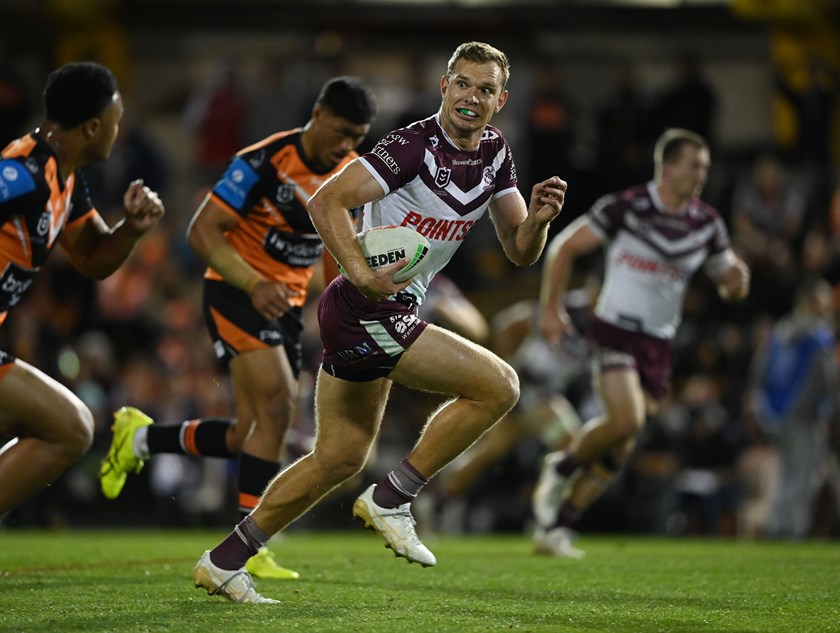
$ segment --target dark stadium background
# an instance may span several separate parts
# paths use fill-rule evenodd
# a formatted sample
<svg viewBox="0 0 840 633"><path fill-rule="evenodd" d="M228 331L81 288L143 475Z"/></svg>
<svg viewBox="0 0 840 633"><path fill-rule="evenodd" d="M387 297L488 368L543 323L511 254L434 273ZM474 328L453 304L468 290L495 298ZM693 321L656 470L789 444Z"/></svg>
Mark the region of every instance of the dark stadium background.
<svg viewBox="0 0 840 633"><path fill-rule="evenodd" d="M188 121L204 89L227 71L234 73L249 112L237 132L244 143L303 123L322 80L336 74L358 74L373 85L382 110L363 149L401 122L436 110L439 78L455 45L469 39L485 40L508 52L512 62L511 99L494 123L504 130L516 156L523 192L543 173L556 173L570 181L565 209L555 231L585 211L600 194L650 178L652 141L683 104L674 96L685 64L694 64L714 99L714 110L705 113L714 162L704 198L730 220L733 193L763 151L777 155L806 199L805 221L788 245L790 257L771 270L754 269L755 285L749 301L735 308L720 303L701 274L689 295L675 361L673 418L652 426L628 471L586 520L589 530L737 535L742 501L749 492L740 470L748 450L761 447L743 414L744 377L756 340L791 307L793 288L802 275L815 272L837 285L840 273L838 167L840 160L840 3L827 0L640 1L468 2L141 0L0 0L0 132L4 143L38 122L39 91L48 70L71 59L94 59L110 65L118 75L127 104L125 144L103 168L89 170L88 177L100 211L114 219L125 182L140 175L161 192L167 207L166 224L121 274L98 286L79 279L57 253L35 289L0 331L0 346L57 376L80 393L97 415L99 435L88 457L32 501L5 517L7 526L106 525L227 525L233 515L230 468L178 458L155 458L118 501L106 503L98 493L95 471L107 444L109 412L124 403L144 407L162 423L178 422L186 416L231 413L226 374L216 365L197 309L202 267L183 241L186 224L220 166L197 154L198 140ZM446 270L489 319L508 304L537 296L539 266L517 271L501 259L488 220ZM490 473L467 499L466 530L521 530L528 522L528 500L542 446L532 439ZM824 85L832 108L823 133L829 155L808 144L802 133L813 123L780 94L784 82L802 91L809 60L823 59L835 78ZM402 454L435 401L396 391L370 478ZM302 520L295 529L345 526L354 488ZM674 493L676 475L692 470L714 473L721 485L710 498ZM838 535L840 522L825 493L817 510L816 533ZM633 75L637 92L634 111L623 111L616 96L621 79ZM619 140L605 131L632 133L631 159L619 164L609 148ZM688 107L681 116L698 115Z"/></svg>

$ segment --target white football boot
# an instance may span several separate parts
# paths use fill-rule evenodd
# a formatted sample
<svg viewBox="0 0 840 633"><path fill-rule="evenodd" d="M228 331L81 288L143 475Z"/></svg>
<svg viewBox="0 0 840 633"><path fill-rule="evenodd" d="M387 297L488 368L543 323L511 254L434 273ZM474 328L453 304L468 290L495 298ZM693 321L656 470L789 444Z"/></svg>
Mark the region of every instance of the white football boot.
<svg viewBox="0 0 840 633"><path fill-rule="evenodd" d="M537 525L544 529L555 523L563 496L569 482L569 478L558 474L555 467L565 454L561 451L547 453L543 460L540 474L532 495L532 509Z"/></svg>
<svg viewBox="0 0 840 633"><path fill-rule="evenodd" d="M535 552L539 554L544 554L564 558L569 558L579 560L585 558L585 552L575 547L573 543L577 536L574 531L564 527L558 527L550 529L545 529L538 527L534 532L533 537Z"/></svg>
<svg viewBox="0 0 840 633"><path fill-rule="evenodd" d="M264 597L255 591L252 577L244 568L236 570L225 570L218 567L211 562L209 549L203 553L193 571L193 579L196 586L206 589L209 595L220 595L235 603L279 604L279 601Z"/></svg>
<svg viewBox="0 0 840 633"><path fill-rule="evenodd" d="M356 500L353 507L353 515L364 521L365 526L377 532L385 541L387 547L393 550L396 556L402 556L410 562L418 562L422 567L435 566L437 557L419 540L415 530L415 521L410 510L410 503L406 503L392 509L381 508L373 500L373 494L376 484L371 484Z"/></svg>

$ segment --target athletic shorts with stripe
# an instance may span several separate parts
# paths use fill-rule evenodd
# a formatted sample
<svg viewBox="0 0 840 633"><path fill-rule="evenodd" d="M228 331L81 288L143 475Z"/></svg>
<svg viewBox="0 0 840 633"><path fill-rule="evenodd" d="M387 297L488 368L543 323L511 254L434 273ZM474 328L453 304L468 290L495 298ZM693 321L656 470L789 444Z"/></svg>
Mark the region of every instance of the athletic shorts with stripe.
<svg viewBox="0 0 840 633"><path fill-rule="evenodd" d="M336 277L324 291L318 304L318 316L322 341L324 345L323 368L329 374L348 381L363 382L385 377L393 370L402 354L419 336L429 324L417 316L416 297L407 293L400 293L396 298L377 302L369 299L362 294L345 277Z"/></svg>
<svg viewBox="0 0 840 633"><path fill-rule="evenodd" d="M655 399L660 400L668 394L671 371L672 341L651 336L641 332L629 331L596 318L590 324L589 338L593 345L593 360L596 368L601 371L619 368L632 368L638 371L643 389Z"/></svg>
<svg viewBox="0 0 840 633"><path fill-rule="evenodd" d="M299 377L302 363L302 350L301 335L302 329L301 308L293 307L279 319L267 320L254 309L249 294L225 282L204 279L203 307L205 319L213 344L217 358L226 364L241 353L283 346L296 379Z"/></svg>

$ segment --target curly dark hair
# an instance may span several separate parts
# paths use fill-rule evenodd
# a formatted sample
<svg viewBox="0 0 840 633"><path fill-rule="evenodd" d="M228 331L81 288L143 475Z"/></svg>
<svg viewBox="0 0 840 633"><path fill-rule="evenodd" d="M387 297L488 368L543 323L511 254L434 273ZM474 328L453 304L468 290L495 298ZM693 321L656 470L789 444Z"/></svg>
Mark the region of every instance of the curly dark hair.
<svg viewBox="0 0 840 633"><path fill-rule="evenodd" d="M100 114L112 101L114 95L118 90L118 83L110 69L103 65L93 62L72 62L52 71L48 77L43 93L43 106L46 119L58 123L63 129L71 129Z"/></svg>

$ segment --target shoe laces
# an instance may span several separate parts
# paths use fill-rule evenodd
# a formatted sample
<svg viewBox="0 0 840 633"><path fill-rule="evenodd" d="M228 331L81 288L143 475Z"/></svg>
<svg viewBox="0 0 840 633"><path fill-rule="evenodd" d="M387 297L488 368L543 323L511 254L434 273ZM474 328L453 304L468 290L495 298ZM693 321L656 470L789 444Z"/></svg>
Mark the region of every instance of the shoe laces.
<svg viewBox="0 0 840 633"><path fill-rule="evenodd" d="M253 580L247 572L243 570L239 570L234 573L218 586L215 591L211 592L210 595L222 594L223 595L228 595L227 590L228 585L241 576L246 588L246 589L239 598L241 600L245 598L251 591L255 591Z"/></svg>
<svg viewBox="0 0 840 633"><path fill-rule="evenodd" d="M415 531L416 521L411 512L409 504L404 504L387 513L382 513L383 517L393 518L401 524L408 524L406 525L402 525L403 531L407 534L409 539L418 544L422 544Z"/></svg>

